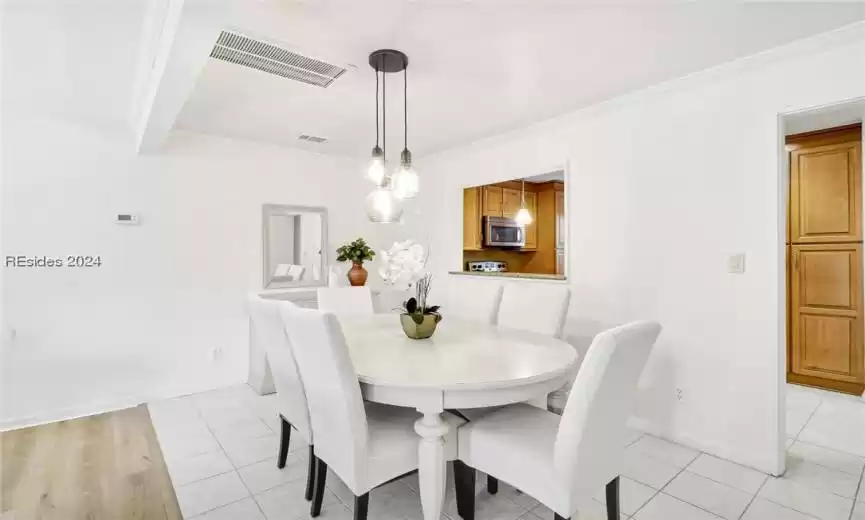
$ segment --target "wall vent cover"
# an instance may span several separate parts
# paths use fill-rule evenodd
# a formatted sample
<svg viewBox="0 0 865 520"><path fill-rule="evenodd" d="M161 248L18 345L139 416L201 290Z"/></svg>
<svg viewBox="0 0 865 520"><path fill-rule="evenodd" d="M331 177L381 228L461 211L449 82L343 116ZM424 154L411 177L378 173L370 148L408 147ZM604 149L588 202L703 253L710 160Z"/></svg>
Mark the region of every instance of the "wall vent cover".
<svg viewBox="0 0 865 520"><path fill-rule="evenodd" d="M231 31L222 31L209 56L214 58L255 69L290 79L325 88L344 73L347 69L317 59L301 55L269 43L253 39Z"/></svg>
<svg viewBox="0 0 865 520"><path fill-rule="evenodd" d="M304 134L302 134L297 137L298 140L312 142L312 143L321 144L327 142L328 139L323 137Z"/></svg>

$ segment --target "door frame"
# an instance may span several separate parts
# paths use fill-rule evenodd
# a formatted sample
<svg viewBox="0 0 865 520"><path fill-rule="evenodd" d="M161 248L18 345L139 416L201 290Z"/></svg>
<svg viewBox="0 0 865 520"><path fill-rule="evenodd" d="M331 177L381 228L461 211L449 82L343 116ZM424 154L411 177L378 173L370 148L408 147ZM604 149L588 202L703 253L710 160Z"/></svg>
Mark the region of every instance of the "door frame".
<svg viewBox="0 0 865 520"><path fill-rule="evenodd" d="M786 418L787 414L786 397L789 339L789 319L787 303L789 296L787 282L789 276L786 251L789 221L790 181L790 172L789 155L786 142L786 119L798 115L809 113L817 114L833 110L842 105L861 103L865 98L856 98L835 104L776 114L776 146L778 161L778 168L776 180L778 203L778 209L776 233L776 263L778 267L776 281L778 289L775 293L779 296L776 307L777 319L776 323L779 341L776 346L777 358L776 369L773 375L778 383L775 388L775 400L778 404L776 421L777 431L777 458L776 471L772 474L778 476L783 475L786 469ZM846 126L844 123L836 124L826 121L822 129L815 132ZM865 115L863 113L858 124L863 126L862 138L863 150L865 148ZM865 197L865 182L863 182L861 196ZM861 165L865 180L865 159ZM860 218L865 226L865 210ZM863 284L865 284L865 276L862 276ZM865 393L861 398L865 401ZM862 269L865 271L865 261Z"/></svg>

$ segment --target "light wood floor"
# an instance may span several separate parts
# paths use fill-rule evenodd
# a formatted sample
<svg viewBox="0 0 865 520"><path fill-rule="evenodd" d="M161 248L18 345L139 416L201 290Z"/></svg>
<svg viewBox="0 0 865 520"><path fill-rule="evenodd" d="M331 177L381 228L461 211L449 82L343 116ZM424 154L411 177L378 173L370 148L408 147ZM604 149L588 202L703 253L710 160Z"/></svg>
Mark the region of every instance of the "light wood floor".
<svg viewBox="0 0 865 520"><path fill-rule="evenodd" d="M142 406L100 415L17 430L0 434L0 518L19 520L125 520L129 519L152 520L178 520L182 518L174 491L146 407Z"/></svg>

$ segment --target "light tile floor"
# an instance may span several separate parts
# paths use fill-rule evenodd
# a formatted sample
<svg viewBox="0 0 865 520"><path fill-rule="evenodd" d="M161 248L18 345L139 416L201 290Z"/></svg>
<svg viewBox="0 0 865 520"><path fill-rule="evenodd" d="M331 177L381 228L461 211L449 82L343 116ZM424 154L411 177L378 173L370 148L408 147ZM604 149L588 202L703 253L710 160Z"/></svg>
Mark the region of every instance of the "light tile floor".
<svg viewBox="0 0 865 520"><path fill-rule="evenodd" d="M629 432L622 482L622 518L645 520L865 520L865 402L857 398L790 385L787 396L788 469L783 478L775 478L692 449L635 431ZM244 385L149 404L151 414L184 517L197 520L289 520L309 518L308 504L303 497L308 459L307 447L293 437L287 466L282 470L276 469L279 425L274 396L259 396ZM497 496L486 494L484 477L479 474L477 520L552 520L553 513L530 497L503 483ZM369 515L370 520L418 520L422 518L415 474L372 491ZM331 472L321 518L325 520L351 519L352 494ZM599 492L593 503L575 517L579 520L606 520L603 492ZM442 520L458 520L450 481Z"/></svg>

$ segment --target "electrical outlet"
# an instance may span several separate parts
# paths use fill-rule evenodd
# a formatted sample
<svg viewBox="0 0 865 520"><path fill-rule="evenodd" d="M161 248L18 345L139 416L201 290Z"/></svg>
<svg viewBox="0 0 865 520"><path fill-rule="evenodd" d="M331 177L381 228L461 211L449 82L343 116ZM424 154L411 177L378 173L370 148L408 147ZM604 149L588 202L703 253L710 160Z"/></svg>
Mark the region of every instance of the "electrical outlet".
<svg viewBox="0 0 865 520"><path fill-rule="evenodd" d="M677 401L681 401L680 402L684 400L684 391L680 388L676 388L676 397Z"/></svg>
<svg viewBox="0 0 865 520"><path fill-rule="evenodd" d="M218 360L221 356L221 348L219 347L213 347L210 351L210 357L212 361L214 361Z"/></svg>

